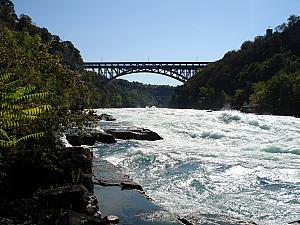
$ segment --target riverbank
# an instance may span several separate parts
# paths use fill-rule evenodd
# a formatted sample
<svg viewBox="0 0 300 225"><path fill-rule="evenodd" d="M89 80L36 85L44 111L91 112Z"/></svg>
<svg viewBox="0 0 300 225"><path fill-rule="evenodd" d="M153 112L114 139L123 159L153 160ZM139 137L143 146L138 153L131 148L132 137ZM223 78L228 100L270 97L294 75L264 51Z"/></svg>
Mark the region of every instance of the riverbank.
<svg viewBox="0 0 300 225"><path fill-rule="evenodd" d="M99 174L99 163L93 168L93 154L89 146L93 146L98 141L102 143L111 144L116 142L115 138L110 134L91 127L85 130L71 129L66 130L66 135L62 135L57 140L56 146L47 146L41 147L41 152L35 152L31 150L17 151L11 151L6 155L5 164L1 164L1 171L5 171L5 174L1 174L0 187L0 224L53 224L66 225L89 224L115 224L119 222L119 218L110 214L114 211L111 210L122 206L119 212L123 214L127 203L129 202L139 208L131 208L126 217L121 215L122 224L129 219L141 224L142 220L135 217L134 211L144 209L144 212L156 212L160 209L149 201L143 193L143 188L128 177L111 164L102 162L102 170ZM119 138L128 139L153 140L161 138L156 134L146 129L135 129L128 130L112 130L110 131ZM118 187L100 189L96 187L98 199L102 201L99 203L94 193L94 182L98 185L107 186L117 185ZM116 120L106 115L101 115L95 119L110 121ZM168 223L159 223L154 219L150 224L170 224ZM100 214L99 205L104 210L105 214ZM110 201L112 196L116 197L114 202ZM94 168L97 172L97 176L93 175ZM112 174L109 180L104 178L108 178L108 173ZM50 160L50 156L52 160L46 162L41 160ZM43 154L42 158L39 154Z"/></svg>

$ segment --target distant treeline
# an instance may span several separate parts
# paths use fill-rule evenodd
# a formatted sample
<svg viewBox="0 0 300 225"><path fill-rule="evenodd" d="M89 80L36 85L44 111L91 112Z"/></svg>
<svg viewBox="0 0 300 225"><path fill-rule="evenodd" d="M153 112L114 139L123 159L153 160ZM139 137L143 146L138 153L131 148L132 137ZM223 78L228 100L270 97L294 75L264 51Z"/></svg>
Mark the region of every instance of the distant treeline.
<svg viewBox="0 0 300 225"><path fill-rule="evenodd" d="M249 107L258 112L269 113L283 115L291 115L300 116L300 17L293 15L288 18L288 22L276 27L273 33L270 29L267 34L263 36L257 36L254 41L247 41L242 44L239 50L227 52L221 60L211 64L206 68L200 71L186 83L177 89L172 99L172 107L187 108L210 109L220 109L223 107L229 107L235 109L239 109Z"/></svg>

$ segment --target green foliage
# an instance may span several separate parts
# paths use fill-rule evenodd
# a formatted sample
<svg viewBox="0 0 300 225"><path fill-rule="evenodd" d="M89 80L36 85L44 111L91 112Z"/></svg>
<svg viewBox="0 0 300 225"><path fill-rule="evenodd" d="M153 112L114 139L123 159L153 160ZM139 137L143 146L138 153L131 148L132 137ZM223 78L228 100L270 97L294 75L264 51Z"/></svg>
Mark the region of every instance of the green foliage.
<svg viewBox="0 0 300 225"><path fill-rule="evenodd" d="M38 105L34 107L36 101L40 101L49 95L47 92L41 93L31 93L35 90L34 86L25 87L21 87L13 85L20 83L20 80L16 81L11 81L11 74L6 73L0 76L0 142L0 148L8 148L16 146L18 143L32 139L38 139L44 135L44 132L40 132L28 134L23 134L22 130L18 132L16 130L23 126L27 126L41 114L51 109L51 105Z"/></svg>
<svg viewBox="0 0 300 225"><path fill-rule="evenodd" d="M14 28L17 21L17 16L14 9L14 5L11 1L7 0L0 0L0 28L4 26L11 27L9 28Z"/></svg>
<svg viewBox="0 0 300 225"><path fill-rule="evenodd" d="M259 82L253 85L254 93L250 97L250 103L259 107L264 111L267 111L275 114L290 115L294 115L298 116L300 108L300 87L299 83L300 77L300 69L296 73L288 74L281 72L274 76L266 82Z"/></svg>
<svg viewBox="0 0 300 225"><path fill-rule="evenodd" d="M222 59L210 65L193 77L182 87L178 88L172 99L172 107L190 107L203 109L212 108L221 108L225 105L231 105L234 109L239 109L244 105L250 104L260 111L277 114L300 116L300 111L298 105L299 97L298 74L300 70L300 17L293 15L288 18L288 22L280 26L272 36L257 36L254 41L247 41L243 43L239 51L231 51L225 54Z"/></svg>
<svg viewBox="0 0 300 225"><path fill-rule="evenodd" d="M300 21L300 16L295 15L291 15L288 19L288 22L286 23L284 23L280 25L275 28L277 30L275 31L282 32L283 32L287 30L291 27L295 25L296 23Z"/></svg>

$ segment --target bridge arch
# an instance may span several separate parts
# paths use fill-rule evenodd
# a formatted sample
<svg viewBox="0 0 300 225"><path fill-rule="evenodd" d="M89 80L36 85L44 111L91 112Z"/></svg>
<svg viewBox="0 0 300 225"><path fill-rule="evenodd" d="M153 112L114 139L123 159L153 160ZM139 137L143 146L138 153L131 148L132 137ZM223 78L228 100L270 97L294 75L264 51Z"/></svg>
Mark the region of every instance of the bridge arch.
<svg viewBox="0 0 300 225"><path fill-rule="evenodd" d="M121 73L116 75L112 78L110 79L114 79L123 76L132 74L143 73L150 73L159 75L163 75L177 80L184 83L186 81L184 76L183 76L180 74L175 74L170 71L154 71L150 69L138 69L130 71L125 71Z"/></svg>
<svg viewBox="0 0 300 225"><path fill-rule="evenodd" d="M126 75L137 73L153 73L163 75L177 80L184 83L196 73L196 71L204 67L206 67L209 62L84 62L84 69L90 69L97 70L98 74L103 76L109 79L114 79Z"/></svg>

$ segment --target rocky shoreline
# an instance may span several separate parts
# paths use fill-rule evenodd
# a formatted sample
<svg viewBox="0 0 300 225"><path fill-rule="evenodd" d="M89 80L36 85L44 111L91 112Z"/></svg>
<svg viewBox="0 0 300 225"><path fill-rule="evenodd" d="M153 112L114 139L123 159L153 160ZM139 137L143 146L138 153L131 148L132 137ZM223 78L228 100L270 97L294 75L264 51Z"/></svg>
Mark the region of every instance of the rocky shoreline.
<svg viewBox="0 0 300 225"><path fill-rule="evenodd" d="M40 168L30 163L31 151L24 153L25 157L18 160L8 169L7 179L1 180L0 205L0 224L35 224L48 225L52 224L63 225L79 225L134 224L145 225L216 224L239 225L255 225L255 222L245 222L238 219L224 216L196 214L188 215L173 215L156 205L145 193L142 186L135 182L119 168L107 161L93 157L93 152L89 147L98 142L105 144L115 144L120 138L125 140L132 139L149 141L162 140L160 136L154 132L144 128L116 129L102 130L98 127L83 130L75 129L67 131L59 139L56 158L59 169ZM96 119L115 121L113 117L106 114L99 116L95 115ZM299 224L298 220L289 224ZM38 189L33 185L39 185Z"/></svg>
<svg viewBox="0 0 300 225"><path fill-rule="evenodd" d="M58 160L62 167L55 172L47 169L38 168L27 160L23 160L19 165L15 164L11 166L5 180L1 182L1 208L0 224L56 224L67 225L80 224L79 221L85 220L87 224L108 224L105 220L101 218L97 200L93 194L94 188L92 180L92 166L93 154L88 148L80 147L66 147L58 150L60 157ZM40 187L36 192L36 184Z"/></svg>
<svg viewBox="0 0 300 225"><path fill-rule="evenodd" d="M119 223L119 218L113 215L101 216L98 201L94 194L94 184L105 186L119 186L123 189L135 189L143 194L143 188L127 176L118 171L113 165L106 162L105 169L114 169L114 173L119 175L112 178L96 177L93 173L93 153L88 146L92 146L97 142L108 144L116 143L116 138L121 139L154 140L162 138L159 135L147 129L111 130L106 132L100 129L90 129L86 131L76 129L72 129L58 138L58 142L53 156L59 168L45 168L41 165L36 165L31 161L32 157L35 153L29 150L22 153L22 157L18 158L6 168L1 168L8 173L5 173L0 181L0 224L6 225L11 224L39 224L46 225L50 224L69 225L85 224L89 225L104 224L115 224ZM93 115L99 120L113 121L116 119L111 116L106 114L99 115Z"/></svg>

